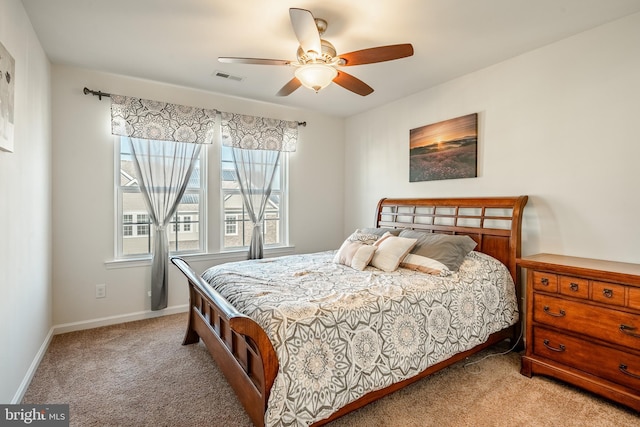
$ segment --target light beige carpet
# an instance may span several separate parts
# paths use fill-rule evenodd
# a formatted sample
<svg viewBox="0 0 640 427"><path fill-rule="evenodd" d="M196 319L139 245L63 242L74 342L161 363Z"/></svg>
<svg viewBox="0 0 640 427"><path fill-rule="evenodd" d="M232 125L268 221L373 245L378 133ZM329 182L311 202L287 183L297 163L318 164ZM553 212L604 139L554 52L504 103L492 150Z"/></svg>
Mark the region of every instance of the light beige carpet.
<svg viewBox="0 0 640 427"><path fill-rule="evenodd" d="M70 403L71 426L251 426L248 417L203 345L181 346L186 323L186 314L175 315L55 336L23 399L23 403ZM640 414L559 382L542 377L527 378L519 374L519 354L501 355L480 360L484 356L507 349L497 346L369 405L330 424L334 427L371 426L476 426L640 426Z"/></svg>

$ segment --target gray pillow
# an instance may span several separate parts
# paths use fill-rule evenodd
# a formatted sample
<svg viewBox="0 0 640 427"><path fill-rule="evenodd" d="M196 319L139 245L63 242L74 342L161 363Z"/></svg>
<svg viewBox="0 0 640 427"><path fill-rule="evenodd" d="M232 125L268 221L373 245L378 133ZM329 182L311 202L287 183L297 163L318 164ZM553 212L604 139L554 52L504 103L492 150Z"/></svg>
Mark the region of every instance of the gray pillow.
<svg viewBox="0 0 640 427"><path fill-rule="evenodd" d="M400 229L386 228L363 228L356 230L356 234L357 233L376 234L377 236L381 236L388 232L394 236L398 236L399 235L401 231Z"/></svg>
<svg viewBox="0 0 640 427"><path fill-rule="evenodd" d="M402 230L399 235L400 237L413 238L418 239L411 253L437 260L448 267L452 271L457 271L464 260L467 254L475 248L477 244L472 238L466 235L454 235L433 233L410 230Z"/></svg>

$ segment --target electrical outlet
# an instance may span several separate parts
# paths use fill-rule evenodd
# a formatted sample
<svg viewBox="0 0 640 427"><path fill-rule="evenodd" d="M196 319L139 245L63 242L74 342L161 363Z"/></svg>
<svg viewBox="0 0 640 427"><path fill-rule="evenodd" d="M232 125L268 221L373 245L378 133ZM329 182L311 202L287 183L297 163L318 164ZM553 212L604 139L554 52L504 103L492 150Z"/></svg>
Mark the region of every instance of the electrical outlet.
<svg viewBox="0 0 640 427"><path fill-rule="evenodd" d="M105 298L106 296L106 284L97 284L95 288L95 297L98 298Z"/></svg>

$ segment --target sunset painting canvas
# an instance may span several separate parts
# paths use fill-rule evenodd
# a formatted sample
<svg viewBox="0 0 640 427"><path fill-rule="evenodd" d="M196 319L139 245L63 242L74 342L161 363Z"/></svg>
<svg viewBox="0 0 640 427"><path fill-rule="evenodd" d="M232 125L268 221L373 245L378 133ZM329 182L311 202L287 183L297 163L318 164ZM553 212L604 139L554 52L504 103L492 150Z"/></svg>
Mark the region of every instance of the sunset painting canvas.
<svg viewBox="0 0 640 427"><path fill-rule="evenodd" d="M424 126L410 130L410 182L477 177L477 113L464 116Z"/></svg>

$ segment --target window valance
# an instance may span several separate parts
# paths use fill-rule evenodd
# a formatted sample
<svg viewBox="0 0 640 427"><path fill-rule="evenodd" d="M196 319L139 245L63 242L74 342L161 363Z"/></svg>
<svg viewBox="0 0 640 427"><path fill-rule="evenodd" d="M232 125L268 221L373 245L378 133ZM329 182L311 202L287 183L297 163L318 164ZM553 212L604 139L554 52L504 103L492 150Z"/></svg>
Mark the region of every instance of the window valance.
<svg viewBox="0 0 640 427"><path fill-rule="evenodd" d="M266 150L290 152L295 151L296 147L298 132L298 123L294 121L285 121L267 118L222 112L221 115L221 123L222 143L226 146L245 149L258 150Z"/></svg>
<svg viewBox="0 0 640 427"><path fill-rule="evenodd" d="M215 123L217 115L217 110L199 108L137 98L111 94L111 112L112 134L145 139L195 143L212 143L215 133Z"/></svg>
<svg viewBox="0 0 640 427"><path fill-rule="evenodd" d="M213 109L206 109L113 94L102 94L111 97L111 114L112 134L145 139L195 143L213 143L217 116L221 116L221 127L222 141L224 145L238 148L258 150L269 150L290 152L296 149L299 122L285 121L268 118L223 112Z"/></svg>

